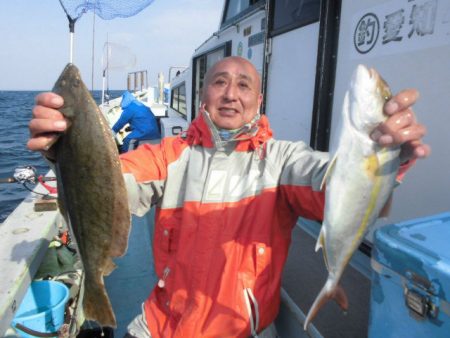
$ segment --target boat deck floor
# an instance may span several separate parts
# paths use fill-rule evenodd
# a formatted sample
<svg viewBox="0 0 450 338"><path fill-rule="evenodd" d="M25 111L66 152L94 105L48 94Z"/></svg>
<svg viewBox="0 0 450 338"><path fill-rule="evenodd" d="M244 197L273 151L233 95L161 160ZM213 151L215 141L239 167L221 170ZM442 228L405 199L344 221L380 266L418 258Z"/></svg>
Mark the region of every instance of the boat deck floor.
<svg viewBox="0 0 450 338"><path fill-rule="evenodd" d="M370 280L350 265L348 265L341 279L340 284L346 292L349 302L349 308L346 315L334 301L330 301L320 310L313 323L324 338L362 338L367 337L369 318ZM297 225L293 231L291 247L283 275L282 286L301 310L306 314L326 281L328 273L325 266L321 252L314 253L316 240Z"/></svg>
<svg viewBox="0 0 450 338"><path fill-rule="evenodd" d="M105 284L116 316L117 324L117 328L114 332L114 337L123 337L127 330L127 326L136 316L142 312L141 306L144 300L148 297L156 282L156 276L154 269L152 250L153 224L153 211L142 217L133 216L128 249L126 254L122 257L115 260L117 267L105 280Z"/></svg>

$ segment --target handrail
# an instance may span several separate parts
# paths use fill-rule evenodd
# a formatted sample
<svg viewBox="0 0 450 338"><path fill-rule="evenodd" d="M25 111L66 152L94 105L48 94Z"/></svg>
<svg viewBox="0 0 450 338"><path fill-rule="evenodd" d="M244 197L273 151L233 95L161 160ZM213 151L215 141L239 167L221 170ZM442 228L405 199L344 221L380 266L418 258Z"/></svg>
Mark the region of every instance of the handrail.
<svg viewBox="0 0 450 338"><path fill-rule="evenodd" d="M143 88L147 88L148 86L148 77L147 70L139 70L141 71L137 71L128 73L127 80L127 87L128 91L130 91L134 92L138 90L142 91Z"/></svg>

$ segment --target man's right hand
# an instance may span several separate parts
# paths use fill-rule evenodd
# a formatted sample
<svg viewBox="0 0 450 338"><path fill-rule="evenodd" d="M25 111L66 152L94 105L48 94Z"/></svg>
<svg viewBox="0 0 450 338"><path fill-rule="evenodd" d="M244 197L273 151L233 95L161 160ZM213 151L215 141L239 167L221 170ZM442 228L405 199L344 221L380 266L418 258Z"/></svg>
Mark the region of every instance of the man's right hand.
<svg viewBox="0 0 450 338"><path fill-rule="evenodd" d="M58 108L62 107L64 102L62 97L56 94L49 92L36 95L35 102L32 112L33 116L29 124L30 138L26 145L30 150L37 151L41 151L45 157L53 158L50 148L57 140L60 134L68 128L68 124L63 115L58 110Z"/></svg>

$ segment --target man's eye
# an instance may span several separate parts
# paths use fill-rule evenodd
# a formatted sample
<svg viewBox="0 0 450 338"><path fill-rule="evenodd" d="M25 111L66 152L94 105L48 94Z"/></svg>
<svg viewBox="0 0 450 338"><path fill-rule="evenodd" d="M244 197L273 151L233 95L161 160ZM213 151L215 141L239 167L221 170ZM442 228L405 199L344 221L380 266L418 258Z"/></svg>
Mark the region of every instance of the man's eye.
<svg viewBox="0 0 450 338"><path fill-rule="evenodd" d="M222 85L226 84L226 81L222 79L217 79L219 80L214 81L214 84L218 85Z"/></svg>
<svg viewBox="0 0 450 338"><path fill-rule="evenodd" d="M246 89L250 88L248 83L244 82L243 83L239 83L239 86L244 89Z"/></svg>

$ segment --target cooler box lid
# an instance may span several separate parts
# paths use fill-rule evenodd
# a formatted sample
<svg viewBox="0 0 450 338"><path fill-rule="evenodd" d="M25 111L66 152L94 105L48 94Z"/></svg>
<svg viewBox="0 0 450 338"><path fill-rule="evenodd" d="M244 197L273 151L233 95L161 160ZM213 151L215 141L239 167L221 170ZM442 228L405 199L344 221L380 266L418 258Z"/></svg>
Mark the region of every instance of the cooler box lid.
<svg viewBox="0 0 450 338"><path fill-rule="evenodd" d="M449 301L450 297L450 211L432 216L394 224L388 225L379 229L375 232L374 249L372 252L372 258L377 262L405 278L409 279L413 278L420 279L424 285L428 284L433 289L433 293L441 299Z"/></svg>

